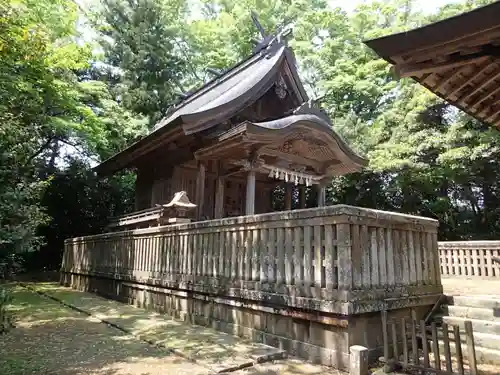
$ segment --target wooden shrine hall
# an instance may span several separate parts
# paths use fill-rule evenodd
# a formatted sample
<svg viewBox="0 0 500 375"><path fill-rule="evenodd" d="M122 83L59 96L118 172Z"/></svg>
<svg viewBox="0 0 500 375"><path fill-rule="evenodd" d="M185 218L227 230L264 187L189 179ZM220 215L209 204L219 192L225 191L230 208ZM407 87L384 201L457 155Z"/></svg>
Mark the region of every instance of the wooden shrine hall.
<svg viewBox="0 0 500 375"><path fill-rule="evenodd" d="M380 56L394 65L395 73L400 77L411 77L437 95L479 120L496 128L500 127L500 64L498 59L500 55L500 1L465 13L409 31L391 35L364 42Z"/></svg>
<svg viewBox="0 0 500 375"><path fill-rule="evenodd" d="M383 331L380 313L384 311L389 319L423 319L442 296L437 239L437 220L346 205L325 205L325 186L333 176L359 171L367 161L355 154L333 130L330 119L309 100L297 73L295 58L284 37L285 31L268 36L254 20L263 37L250 57L222 73L169 109L150 134L98 166L98 174L108 175L125 168L137 171L136 212L114 219L104 233L66 239L61 269L62 284L168 314L177 319L209 327L277 348L280 356L286 351L307 360L344 369L350 368L351 347L363 344L372 360L383 354Z"/></svg>
<svg viewBox="0 0 500 375"><path fill-rule="evenodd" d="M296 207L305 208L305 190L309 185L317 188L317 205L325 205L325 185L334 176L342 175L360 170L366 161L354 153L333 129L330 118L309 100L298 75L294 56L281 35L263 38L265 39L256 47L252 56L222 73L199 89L184 97L181 102L171 107L149 135L104 162L96 168L99 174L109 174L125 168L134 168L137 172L136 195L136 212L114 220L114 227L149 225L160 217L163 205L169 203L176 192L185 191L189 200L197 206L185 214L191 219L202 220L272 212L273 191L281 184L285 192L284 210L290 210L295 196Z"/></svg>

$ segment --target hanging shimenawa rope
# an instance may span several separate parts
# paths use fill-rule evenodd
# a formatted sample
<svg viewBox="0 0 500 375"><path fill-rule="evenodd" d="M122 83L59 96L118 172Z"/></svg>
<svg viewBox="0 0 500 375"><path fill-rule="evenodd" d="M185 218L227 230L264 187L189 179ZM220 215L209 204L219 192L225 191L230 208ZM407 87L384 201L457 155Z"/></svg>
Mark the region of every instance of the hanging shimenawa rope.
<svg viewBox="0 0 500 375"><path fill-rule="evenodd" d="M293 182L295 185L304 184L307 186L311 186L313 184L318 184L319 182L324 176L315 176L310 174L279 168L277 167L264 165L263 167L270 170L268 177L277 179L282 180L286 182Z"/></svg>

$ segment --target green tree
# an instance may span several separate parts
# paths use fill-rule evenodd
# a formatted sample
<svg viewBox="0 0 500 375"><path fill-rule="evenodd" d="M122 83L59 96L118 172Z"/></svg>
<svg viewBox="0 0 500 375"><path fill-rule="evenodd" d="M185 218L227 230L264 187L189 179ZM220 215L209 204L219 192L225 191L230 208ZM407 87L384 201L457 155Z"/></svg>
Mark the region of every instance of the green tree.
<svg viewBox="0 0 500 375"><path fill-rule="evenodd" d="M62 212L65 208L60 206L56 200L40 202L48 189L52 189L51 179L66 168L65 153L86 161L109 156L144 130L145 121L133 115L115 102L105 84L95 81L90 63L92 55L90 46L79 42L76 28L77 10L75 3L70 0L36 0L10 1L1 0L0 8L0 263L11 268L16 254L37 248L41 240L47 240L36 235L49 218L43 211L49 211L54 216L51 208L57 207Z"/></svg>
<svg viewBox="0 0 500 375"><path fill-rule="evenodd" d="M0 252L3 259L12 259L12 254L33 249L37 239L35 235L37 226L45 221L39 203L41 191L46 183L37 176L37 166L40 158L50 145L53 138L65 132L77 131L78 127L70 121L81 114L80 108L69 98L70 87L64 80L64 72L81 67L80 62L87 51L83 48L69 42L61 42L56 49L54 42L68 35L68 25L71 21L71 4L62 2L2 1L0 5L0 216Z"/></svg>
<svg viewBox="0 0 500 375"><path fill-rule="evenodd" d="M103 62L107 68L105 79L109 84L114 97L128 109L148 117L151 125L158 121L169 107L185 89L183 83L186 73L197 74L193 71L189 71L190 63L186 56L183 20L186 14L186 3L182 0L138 0L134 1L104 0L102 8L95 16L95 23L102 36L100 42L103 52Z"/></svg>

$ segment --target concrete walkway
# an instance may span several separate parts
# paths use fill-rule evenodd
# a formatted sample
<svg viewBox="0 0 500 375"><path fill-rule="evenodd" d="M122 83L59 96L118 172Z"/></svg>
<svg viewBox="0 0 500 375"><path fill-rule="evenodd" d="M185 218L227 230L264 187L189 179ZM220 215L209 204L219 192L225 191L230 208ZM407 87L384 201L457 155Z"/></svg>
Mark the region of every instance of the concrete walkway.
<svg viewBox="0 0 500 375"><path fill-rule="evenodd" d="M61 302L67 306L85 313L105 323L113 326L153 345L165 348L180 356L205 367L216 373L226 372L256 374L343 374L342 372L327 367L309 364L297 359L289 359L281 360L287 355L281 350L247 340L205 327L187 324L173 319L166 315L110 300L88 293L77 291L70 288L63 287L55 283L28 283L23 285L30 289Z"/></svg>

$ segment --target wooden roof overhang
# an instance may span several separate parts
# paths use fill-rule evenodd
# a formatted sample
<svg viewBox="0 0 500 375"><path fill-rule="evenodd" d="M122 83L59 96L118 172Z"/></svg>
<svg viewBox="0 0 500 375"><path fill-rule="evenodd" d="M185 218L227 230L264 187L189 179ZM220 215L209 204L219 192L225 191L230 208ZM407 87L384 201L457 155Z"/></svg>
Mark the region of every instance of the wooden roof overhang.
<svg viewBox="0 0 500 375"><path fill-rule="evenodd" d="M299 113L279 119L260 123L244 122L232 129L218 136L212 145L198 150L194 156L199 160L226 160L230 163L241 166L245 169L248 159L254 159L263 173L270 173L272 168L299 171L320 178L342 175L358 171L367 164L367 160L356 154L337 133L333 131L331 125L324 116L320 116L314 113Z"/></svg>
<svg viewBox="0 0 500 375"><path fill-rule="evenodd" d="M194 92L187 98L167 111L166 116L156 125L151 133L129 147L98 165L95 169L99 174L110 174L122 169L132 167L138 158L183 137L198 134L225 121L255 101L274 85L280 76L293 93L297 106L307 101L308 97L298 76L295 64L295 58L291 50L280 42L275 41L264 48Z"/></svg>
<svg viewBox="0 0 500 375"><path fill-rule="evenodd" d="M184 135L182 129L179 125L181 121L174 121L167 126L149 134L113 156L104 161L93 169L100 175L109 175L119 170L131 167L138 158L152 152L161 146L175 141Z"/></svg>
<svg viewBox="0 0 500 375"><path fill-rule="evenodd" d="M395 72L400 77L411 77L437 95L481 121L498 128L500 123L500 1L454 17L406 32L395 34L364 42L380 56L394 65Z"/></svg>

